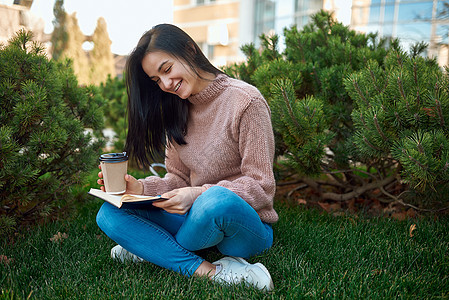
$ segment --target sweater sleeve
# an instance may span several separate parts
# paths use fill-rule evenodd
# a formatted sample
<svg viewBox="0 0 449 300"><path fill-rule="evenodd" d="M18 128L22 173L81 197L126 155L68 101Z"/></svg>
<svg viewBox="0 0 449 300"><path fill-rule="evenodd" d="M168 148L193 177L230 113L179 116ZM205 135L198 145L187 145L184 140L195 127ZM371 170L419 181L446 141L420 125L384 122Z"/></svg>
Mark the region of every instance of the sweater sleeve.
<svg viewBox="0 0 449 300"><path fill-rule="evenodd" d="M190 172L188 168L182 163L175 148L176 147L171 146L166 148L166 156L165 163L167 170L166 175L162 178L155 176L150 176L144 179L138 179L143 183L144 189L143 195L157 195L165 193L170 191L174 189L190 186L190 181L189 176Z"/></svg>
<svg viewBox="0 0 449 300"><path fill-rule="evenodd" d="M216 185L225 187L237 194L254 208L258 213L262 220L269 223L273 223L277 221L278 217L273 208L273 199L275 192L275 181L273 171L274 147L274 136L271 121L270 111L264 99L253 99L243 113L240 120L238 128L239 132L239 150L241 158L241 172L243 176L231 181L225 180L220 181ZM213 185L207 184L202 187L207 189Z"/></svg>

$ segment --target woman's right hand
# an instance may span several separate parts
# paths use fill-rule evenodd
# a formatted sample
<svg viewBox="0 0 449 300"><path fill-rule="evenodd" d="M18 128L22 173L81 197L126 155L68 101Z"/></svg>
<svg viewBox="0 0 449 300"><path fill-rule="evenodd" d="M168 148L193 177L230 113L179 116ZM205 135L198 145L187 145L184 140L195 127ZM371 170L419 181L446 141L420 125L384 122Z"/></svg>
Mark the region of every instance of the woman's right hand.
<svg viewBox="0 0 449 300"><path fill-rule="evenodd" d="M143 187L143 183L139 181L131 175L127 174L125 176L126 185L126 189L125 193L128 194L142 195L144 190ZM104 192L105 192L103 176L102 172L100 171L98 174L99 179L97 181L98 184L101 185L100 189ZM99 166L100 170L101 170L101 166Z"/></svg>

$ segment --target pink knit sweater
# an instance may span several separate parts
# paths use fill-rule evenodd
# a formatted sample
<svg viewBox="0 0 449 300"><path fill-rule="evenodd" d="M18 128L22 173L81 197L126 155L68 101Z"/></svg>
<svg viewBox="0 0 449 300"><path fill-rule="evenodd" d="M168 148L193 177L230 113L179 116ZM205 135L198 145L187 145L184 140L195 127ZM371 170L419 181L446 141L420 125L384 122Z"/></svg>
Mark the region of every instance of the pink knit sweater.
<svg viewBox="0 0 449 300"><path fill-rule="evenodd" d="M140 180L144 183L144 194L149 195L161 194L177 188L192 186L201 186L205 190L215 185L225 187L234 192L252 206L264 222L273 223L278 220L278 216L273 207L273 199L275 191L275 182L273 173L274 139L271 123L269 107L264 98L256 88L242 81L230 78L223 74L218 76L209 86L199 93L188 98L190 103L187 133L185 137L187 144L183 145L174 144L167 148L165 162L167 169L167 175L163 178L152 176Z"/></svg>

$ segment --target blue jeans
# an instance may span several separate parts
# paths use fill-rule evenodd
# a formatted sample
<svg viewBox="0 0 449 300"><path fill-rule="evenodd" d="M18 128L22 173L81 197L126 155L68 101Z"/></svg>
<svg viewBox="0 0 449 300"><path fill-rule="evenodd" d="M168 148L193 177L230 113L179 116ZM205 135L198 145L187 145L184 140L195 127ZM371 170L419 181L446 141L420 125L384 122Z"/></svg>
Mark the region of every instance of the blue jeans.
<svg viewBox="0 0 449 300"><path fill-rule="evenodd" d="M249 257L261 253L272 246L273 240L273 231L270 224L262 222L255 210L239 196L224 187L215 186L210 188L198 197L186 215L171 214L161 209L153 207L146 209L119 209L105 202L97 214L97 223L106 235L130 252L148 261L164 268L172 270L188 276L192 275L204 259L196 255L194 251L216 246L221 253L227 256Z"/></svg>

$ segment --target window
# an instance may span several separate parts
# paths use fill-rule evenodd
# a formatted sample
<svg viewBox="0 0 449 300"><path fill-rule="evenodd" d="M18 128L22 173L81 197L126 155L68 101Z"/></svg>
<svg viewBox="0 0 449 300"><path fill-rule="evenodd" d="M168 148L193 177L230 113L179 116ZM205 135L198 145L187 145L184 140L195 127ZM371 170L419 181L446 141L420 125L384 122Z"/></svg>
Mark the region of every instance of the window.
<svg viewBox="0 0 449 300"><path fill-rule="evenodd" d="M254 38L257 47L260 43L258 36L259 37L262 33L267 33L275 28L275 11L276 5L275 1L271 0L263 0L259 1L256 1L255 8L255 19L254 34Z"/></svg>
<svg viewBox="0 0 449 300"><path fill-rule="evenodd" d="M210 45L206 42L199 42L198 45L201 50L206 57L210 60L213 60L215 57L215 47L214 45Z"/></svg>
<svg viewBox="0 0 449 300"><path fill-rule="evenodd" d="M216 0L195 0L195 4L198 6L202 5L211 4L216 2Z"/></svg>
<svg viewBox="0 0 449 300"><path fill-rule="evenodd" d="M317 12L322 8L323 8L323 0L296 0L294 9L295 13L295 24L300 28L306 25L310 20L309 16Z"/></svg>

